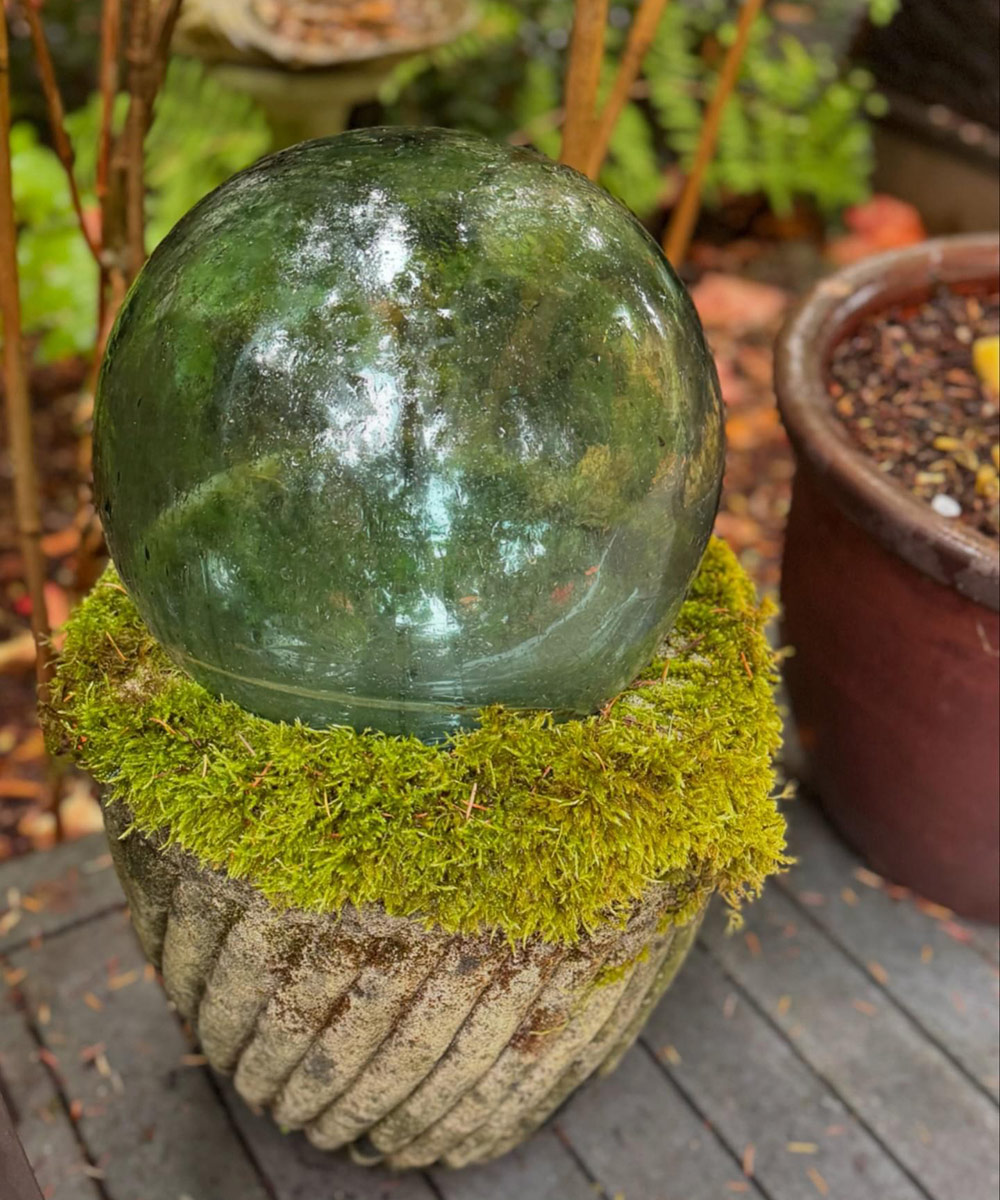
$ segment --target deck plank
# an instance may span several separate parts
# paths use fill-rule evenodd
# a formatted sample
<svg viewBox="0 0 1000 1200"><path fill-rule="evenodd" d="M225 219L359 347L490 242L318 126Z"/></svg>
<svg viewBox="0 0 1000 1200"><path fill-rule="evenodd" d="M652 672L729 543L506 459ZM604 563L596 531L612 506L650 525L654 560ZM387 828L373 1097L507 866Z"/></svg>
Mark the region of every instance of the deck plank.
<svg viewBox="0 0 1000 1200"><path fill-rule="evenodd" d="M724 914L718 908L707 920L702 942L796 1049L803 1060L827 1082L934 1200L995 1200L1000 1179L997 1151L999 1128L997 1107L890 1001L866 972L859 968L775 886L748 910L745 934L727 937Z"/></svg>
<svg viewBox="0 0 1000 1200"><path fill-rule="evenodd" d="M968 932L980 946L991 933L967 923L934 918L909 899L895 899L882 888L867 886L854 875L859 861L831 830L819 812L810 803L800 802L788 806L791 850L801 860L779 883L859 965L875 963L885 991L987 1091L1000 1096L1000 999L997 988L997 971L973 946L955 939Z"/></svg>
<svg viewBox="0 0 1000 1200"><path fill-rule="evenodd" d="M771 1200L814 1200L823 1185L833 1200L995 1200L998 1173L996 1106L968 1077L991 1087L996 1063L996 973L985 959L995 935L974 927L975 945L956 941L947 923L854 878L856 861L805 805L792 808L792 848L804 862L748 910L745 933L725 938L720 911L710 916L703 941L617 1074L586 1086L541 1133L507 1157L479 1168L394 1176L313 1151L300 1136L284 1136L202 1068L179 1065L189 1047L127 925L121 895L100 836L0 866L0 904L28 895L32 902L4 927L8 972L24 969L28 1015L54 1057L65 1100L83 1102L77 1131L106 1178L97 1186L86 1176L79 1144L21 1011L0 1002L0 1075L19 1116L19 1130L43 1179L46 1161L69 1170L53 1200L178 1200L330 1200L600 1200L703 1200L743 1195ZM124 1091L79 1054L100 1041ZM748 1143L754 1146L754 1183L744 1179L739 1161ZM790 1153L789 1142L816 1143L815 1154Z"/></svg>
<svg viewBox="0 0 1000 1200"><path fill-rule="evenodd" d="M628 1200L718 1200L733 1193L728 1184L748 1184L742 1195L759 1200L762 1193L745 1179L737 1161L723 1147L641 1046L634 1046L610 1076L592 1081L570 1101L557 1123L595 1179L600 1182L609 1196L623 1196Z"/></svg>
<svg viewBox="0 0 1000 1200"><path fill-rule="evenodd" d="M705 949L698 946L649 1022L641 1039L735 1154L752 1172L770 1200L817 1200L815 1171L833 1196L859 1200L919 1200L922 1194L833 1093L797 1056L791 1046L748 1002ZM817 1147L811 1155L788 1150L793 1148Z"/></svg>
<svg viewBox="0 0 1000 1200"><path fill-rule="evenodd" d="M125 903L123 894L114 872L104 834L94 834L78 841L66 843L47 851L29 854L2 864L0 892L0 953L5 953L39 936L47 936Z"/></svg>
<svg viewBox="0 0 1000 1200"><path fill-rule="evenodd" d="M14 1003L14 987L0 993L0 1084L7 1099L16 1131L46 1200L100 1200L99 1191L88 1171L92 1170L75 1136L70 1120L49 1074L38 1057L38 1049L25 1018Z"/></svg>
<svg viewBox="0 0 1000 1200"><path fill-rule="evenodd" d="M186 1195L195 1200L269 1200L202 1068L182 1065L189 1048L152 971L144 971L145 963L124 911L94 919L67 936L45 941L36 949L27 947L11 956L11 966L28 972L20 985L33 1012L48 1005L48 1021L39 1029L56 1065L66 1097L83 1105L78 1127L92 1159L103 1172L103 1187L110 1200L175 1200Z"/></svg>
<svg viewBox="0 0 1000 1200"><path fill-rule="evenodd" d="M528 1141L501 1158L485 1164L456 1170L436 1168L429 1173L444 1200L602 1200L603 1193L595 1188L562 1143L552 1128L545 1128Z"/></svg>
<svg viewBox="0 0 1000 1200"><path fill-rule="evenodd" d="M283 1133L269 1116L251 1111L238 1095L229 1080L217 1080L222 1098L264 1178L268 1181L275 1200L319 1200L331 1193L339 1200L435 1200L435 1192L420 1173L401 1174L354 1164L344 1152L332 1154L315 1149L301 1133Z"/></svg>

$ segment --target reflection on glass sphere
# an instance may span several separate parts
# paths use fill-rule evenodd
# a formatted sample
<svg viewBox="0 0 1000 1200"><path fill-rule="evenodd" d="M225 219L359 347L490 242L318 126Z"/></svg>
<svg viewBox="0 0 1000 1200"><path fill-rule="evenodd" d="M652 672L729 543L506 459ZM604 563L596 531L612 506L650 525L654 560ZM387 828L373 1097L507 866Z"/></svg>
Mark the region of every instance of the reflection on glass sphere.
<svg viewBox="0 0 1000 1200"><path fill-rule="evenodd" d="M115 562L144 619L175 660L207 688L271 719L348 725L439 740L492 702L579 715L593 711L635 676L676 613L706 543L717 503L723 460L722 416L716 378L693 307L653 241L624 208L578 174L522 149L443 130L382 129L356 132L291 148L236 176L191 211L154 253L122 308L102 370L95 419L95 488Z"/></svg>

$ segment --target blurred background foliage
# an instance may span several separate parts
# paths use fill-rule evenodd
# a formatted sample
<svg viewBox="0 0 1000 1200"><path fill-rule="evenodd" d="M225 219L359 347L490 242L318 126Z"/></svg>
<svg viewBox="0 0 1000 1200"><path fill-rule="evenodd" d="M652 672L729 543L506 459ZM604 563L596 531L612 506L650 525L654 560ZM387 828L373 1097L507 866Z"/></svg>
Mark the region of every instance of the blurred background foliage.
<svg viewBox="0 0 1000 1200"><path fill-rule="evenodd" d="M780 217L803 205L827 222L868 194L873 155L868 119L882 104L868 72L842 63L850 32L864 14L879 22L890 19L898 0L816 0L812 3L775 3L756 24L736 94L726 110L705 198L710 209L740 197L756 197ZM400 62L381 90L378 102L355 112L356 123L419 123L462 128L530 144L554 157L559 149L563 76L573 0L482 0L476 25L453 43ZM614 136L600 181L652 226L661 221L691 156L726 45L734 34L735 0L674 0L668 6ZM42 106L24 41L15 42L13 67L19 118L12 136L25 328L41 362L89 352L94 343L96 270L76 226L62 170L48 145ZM171 65L147 144L149 248L205 193L268 150L271 136L264 116L246 95L224 88L199 64L176 57ZM70 114L66 123L77 153L78 176L86 208L93 206L98 100L93 92L98 0L47 0L46 23ZM603 86L613 78L637 0L612 6Z"/></svg>
<svg viewBox="0 0 1000 1200"><path fill-rule="evenodd" d="M787 214L797 198L813 202L827 218L866 196L872 163L867 116L882 110L870 73L858 68L843 70L836 53L845 40L843 34L866 9L879 22L891 18L896 0L822 0L818 3L773 5L792 22L788 26L764 14L756 23L744 62L737 96L725 111L717 154L708 177L708 204L728 195L762 194L776 213ZM497 138L515 137L553 155L558 152L562 78L573 0L490 0L477 27L453 43L403 63L381 92L387 120L475 129ZM711 95L724 49L736 33L732 0L673 0L662 17L640 79L616 129L601 182L645 219L672 196L665 187L664 166L673 163L685 170L693 154L704 108ZM612 7L603 85L610 86L635 3ZM815 8L827 19L818 23L829 41L806 36L795 20Z"/></svg>
<svg viewBox="0 0 1000 1200"><path fill-rule="evenodd" d="M79 231L63 169L34 123L21 120L12 129L15 210L20 227L18 249L25 331L35 340L37 359L47 361L92 351L96 332L97 267ZM176 57L171 63L146 143L147 183L147 246L152 249L184 213L209 191L269 150L270 132L263 116L244 94L223 88L197 63ZM94 92L83 106L67 116L66 126L76 154L76 174L84 209L96 211L95 182L100 100ZM119 95L115 121L124 121L126 98Z"/></svg>

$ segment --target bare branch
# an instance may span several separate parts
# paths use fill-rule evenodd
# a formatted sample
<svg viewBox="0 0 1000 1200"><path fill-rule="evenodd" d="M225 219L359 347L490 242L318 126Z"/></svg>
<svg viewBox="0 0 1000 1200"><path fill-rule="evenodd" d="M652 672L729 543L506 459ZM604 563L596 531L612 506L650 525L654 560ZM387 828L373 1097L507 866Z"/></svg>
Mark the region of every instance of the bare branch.
<svg viewBox="0 0 1000 1200"><path fill-rule="evenodd" d="M97 156L96 193L102 208L108 191L109 163L113 129L114 102L118 87L119 63L121 28L121 0L103 0L101 16L99 86L101 102L101 113Z"/></svg>
<svg viewBox="0 0 1000 1200"><path fill-rule="evenodd" d="M137 275L145 260L145 182L144 141L151 117L149 72L151 63L150 42L150 0L131 0L128 45L126 56L128 65L127 82L130 101L125 127L121 137L124 162L125 190L125 219L127 254L127 278L129 282Z"/></svg>
<svg viewBox="0 0 1000 1200"><path fill-rule="evenodd" d="M3 372L14 484L15 512L26 582L31 605L31 625L36 647L36 673L40 703L47 700L52 668L50 633L44 592L45 566L41 545L41 525L38 482L33 450L30 401L22 335L10 145L11 114L9 85L10 71L6 12L0 9L0 311L3 328Z"/></svg>
<svg viewBox="0 0 1000 1200"><path fill-rule="evenodd" d="M146 258L144 234L145 210L144 140L152 121L155 99L166 72L172 35L182 0L160 0L154 15L150 0L129 0L126 86L129 97L129 106L124 128L112 147L105 210L109 223L108 235L105 240L108 257L112 260L110 309L114 314L124 292L117 274L123 272L125 285L133 280Z"/></svg>
<svg viewBox="0 0 1000 1200"><path fill-rule="evenodd" d="M153 94L150 98L151 109L153 100L162 85L170 55L170 46L180 11L182 0L162 0L153 20L151 50L153 67L152 80Z"/></svg>
<svg viewBox="0 0 1000 1200"><path fill-rule="evenodd" d="M74 169L74 152L65 127L65 112L40 14L41 0L28 0L22 8L29 27L39 77L46 104L47 112L54 148L66 175L72 203L83 236L96 260L100 261L99 247L88 227L84 216Z"/></svg>

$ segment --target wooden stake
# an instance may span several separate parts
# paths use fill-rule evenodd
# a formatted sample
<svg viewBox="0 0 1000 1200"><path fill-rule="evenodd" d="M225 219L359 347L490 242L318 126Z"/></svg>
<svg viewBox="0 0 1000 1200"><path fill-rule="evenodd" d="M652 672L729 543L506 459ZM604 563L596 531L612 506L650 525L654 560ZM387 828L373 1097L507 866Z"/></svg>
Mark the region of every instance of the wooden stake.
<svg viewBox="0 0 1000 1200"><path fill-rule="evenodd" d="M17 236L13 197L10 146L11 113L9 84L10 72L6 13L0 10L0 309L3 331L3 372L14 484L15 513L24 572L31 605L31 627L36 647L36 674L40 704L47 702L52 666L49 625L44 592L45 564L41 546L42 533L37 476L33 451L30 401L22 337L20 298L16 250Z"/></svg>
<svg viewBox="0 0 1000 1200"><path fill-rule="evenodd" d="M654 37L661 18L669 0L642 0L632 22L619 68L610 93L600 114L591 147L586 174L595 180L605 159L614 129L640 71L642 63Z"/></svg>
<svg viewBox="0 0 1000 1200"><path fill-rule="evenodd" d="M701 129L694 161L668 226L663 243L665 254L672 264L679 266L685 257L701 206L701 196L706 172L715 150L722 114L737 80L753 23L761 10L764 0L743 0L734 41L727 51L720 74Z"/></svg>
<svg viewBox="0 0 1000 1200"><path fill-rule="evenodd" d="M560 161L581 171L587 170L596 121L596 99L604 50L604 38L609 4L609 0L576 0L566 83L566 108Z"/></svg>

